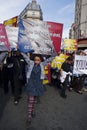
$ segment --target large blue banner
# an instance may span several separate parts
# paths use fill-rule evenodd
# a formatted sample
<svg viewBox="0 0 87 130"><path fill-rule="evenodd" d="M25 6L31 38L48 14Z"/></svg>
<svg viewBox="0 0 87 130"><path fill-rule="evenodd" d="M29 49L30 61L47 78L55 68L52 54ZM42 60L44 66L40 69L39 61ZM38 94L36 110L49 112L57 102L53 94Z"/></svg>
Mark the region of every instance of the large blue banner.
<svg viewBox="0 0 87 130"><path fill-rule="evenodd" d="M18 49L22 52L26 53L29 52L33 52L34 51L31 46L31 42L30 44L29 40L26 35L25 28L23 24L23 23L22 19L20 19L18 24L19 28L18 37Z"/></svg>

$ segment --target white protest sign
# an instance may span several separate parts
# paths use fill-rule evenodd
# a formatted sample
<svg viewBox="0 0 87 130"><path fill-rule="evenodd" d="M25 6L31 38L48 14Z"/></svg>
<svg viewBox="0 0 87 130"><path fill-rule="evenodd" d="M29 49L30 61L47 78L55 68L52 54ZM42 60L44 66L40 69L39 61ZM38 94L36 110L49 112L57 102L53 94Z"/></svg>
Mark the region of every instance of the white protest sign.
<svg viewBox="0 0 87 130"><path fill-rule="evenodd" d="M76 55L75 57L74 66L73 74L87 74L87 56Z"/></svg>
<svg viewBox="0 0 87 130"><path fill-rule="evenodd" d="M50 34L48 29L47 24L46 22L38 20L27 19L23 19L23 24L25 28L26 35L32 46L32 47L35 51L35 53L40 54L46 54L50 55L54 49L53 46L52 41L50 37Z"/></svg>
<svg viewBox="0 0 87 130"><path fill-rule="evenodd" d="M17 48L18 36L18 27L11 27L7 26L6 29L7 34L10 45L11 48Z"/></svg>

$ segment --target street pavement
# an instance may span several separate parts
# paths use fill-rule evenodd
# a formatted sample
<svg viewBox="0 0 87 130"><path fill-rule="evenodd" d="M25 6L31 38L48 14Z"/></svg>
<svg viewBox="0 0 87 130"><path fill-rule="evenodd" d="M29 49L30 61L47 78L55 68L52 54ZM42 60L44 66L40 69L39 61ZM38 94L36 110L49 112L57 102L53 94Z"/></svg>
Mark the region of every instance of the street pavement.
<svg viewBox="0 0 87 130"><path fill-rule="evenodd" d="M45 93L43 97L41 97L41 101L39 105L38 103L36 106L36 116L37 117L33 118L31 125L29 126L26 125L27 109L27 97L26 92L23 92L22 98L17 106L14 105L13 101L13 97L6 98L5 100L6 100L2 110L0 109L2 113L0 115L0 130L87 130L87 92L85 92L81 95L77 94L79 93L71 92L66 91L68 96L67 99L64 99L60 97L58 89L53 87L47 86L46 89ZM3 99L2 101L4 101Z"/></svg>

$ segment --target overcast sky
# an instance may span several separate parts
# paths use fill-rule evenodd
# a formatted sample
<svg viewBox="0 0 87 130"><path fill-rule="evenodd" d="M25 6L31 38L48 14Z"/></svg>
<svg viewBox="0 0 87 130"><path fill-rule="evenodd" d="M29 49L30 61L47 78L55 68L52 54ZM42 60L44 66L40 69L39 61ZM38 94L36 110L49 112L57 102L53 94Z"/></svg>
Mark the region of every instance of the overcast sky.
<svg viewBox="0 0 87 130"><path fill-rule="evenodd" d="M75 8L74 10L75 4L75 0L37 0L37 1L41 6L43 12L43 16L45 21L50 21L62 23L64 24L63 35L64 39L66 37L68 37L69 30L71 25L74 21L74 14ZM21 12L31 0L0 0L0 22L4 22L3 21L11 18L12 17L19 15Z"/></svg>

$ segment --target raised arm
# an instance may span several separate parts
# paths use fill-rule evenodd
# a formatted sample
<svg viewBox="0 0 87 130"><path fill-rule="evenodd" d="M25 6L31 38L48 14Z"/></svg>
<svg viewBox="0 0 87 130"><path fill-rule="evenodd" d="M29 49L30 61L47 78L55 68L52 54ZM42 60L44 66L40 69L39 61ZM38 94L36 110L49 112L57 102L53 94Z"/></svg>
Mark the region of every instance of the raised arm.
<svg viewBox="0 0 87 130"><path fill-rule="evenodd" d="M2 52L0 55L0 65L2 63L7 54L7 52Z"/></svg>

